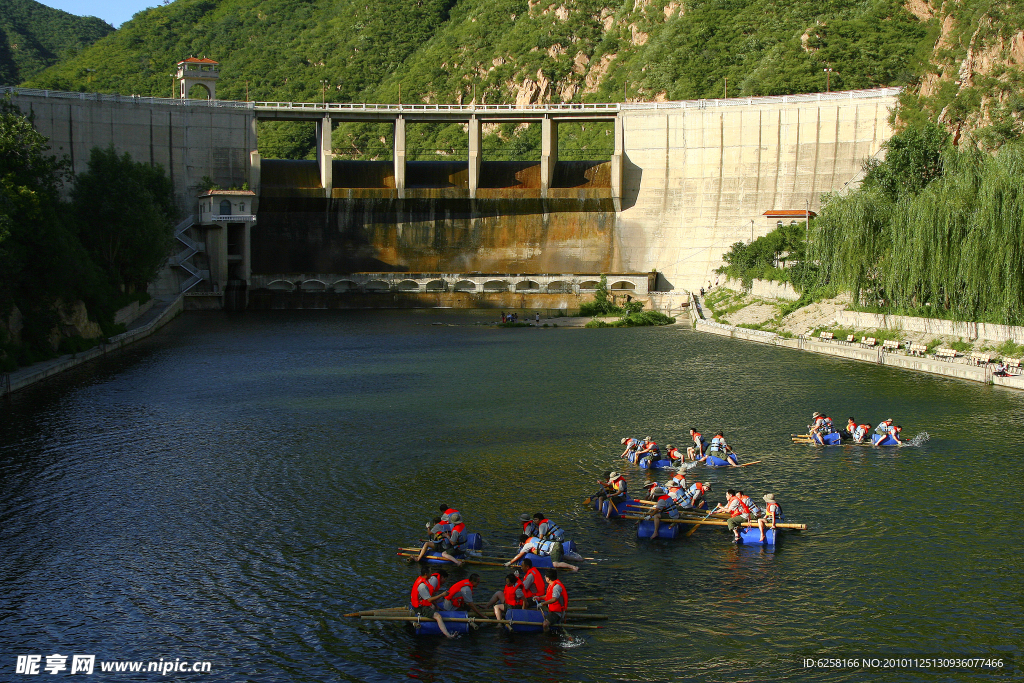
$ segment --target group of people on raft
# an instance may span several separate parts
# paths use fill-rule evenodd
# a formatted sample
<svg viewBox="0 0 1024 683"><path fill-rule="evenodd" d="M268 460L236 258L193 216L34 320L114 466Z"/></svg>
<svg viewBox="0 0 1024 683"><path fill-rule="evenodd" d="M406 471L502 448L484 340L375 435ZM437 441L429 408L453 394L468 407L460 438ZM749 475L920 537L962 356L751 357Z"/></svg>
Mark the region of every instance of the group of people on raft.
<svg viewBox="0 0 1024 683"><path fill-rule="evenodd" d="M737 543L740 539L740 527L746 522L756 521L760 532L760 541L764 542L766 529L776 529L776 523L785 521L781 507L772 493L764 494L763 499L765 504L763 508L741 490L728 489L726 502L718 504L711 510L705 497L711 490L711 482L695 482L687 487L686 473L678 472L663 484L653 482L647 486L648 490L647 499L654 502L656 506L644 517L653 521L653 531L650 537L657 538L661 520L665 518L678 519L683 512L706 511L710 513L723 512L731 514L726 526ZM602 508L603 501L608 500L614 505L628 503L628 487L622 474L614 471L604 472L604 479L598 482L603 487L592 497L599 501L598 509ZM606 517L611 513L613 506L609 505Z"/></svg>
<svg viewBox="0 0 1024 683"><path fill-rule="evenodd" d="M543 616L542 628L545 632L562 623L569 602L568 591L559 579L557 570L551 567L543 574L533 566L531 559L525 558L519 567L505 577L505 585L491 596L483 609L492 609L496 619L502 620L506 611L512 609L539 609ZM480 576L475 573L445 589L448 573L442 568L435 568L430 565L423 565L417 578L412 585L410 600L413 614L435 621L443 634L450 639L455 637L446 627L440 611L470 611L485 619L485 613L475 604L473 591L480 585Z"/></svg>
<svg viewBox="0 0 1024 683"><path fill-rule="evenodd" d="M723 430L716 432L709 442L696 428L690 428L689 433L692 444L686 448L685 454L673 444L667 444L664 457L660 448L650 435L641 440L625 436L620 442L626 448L620 456L639 465L645 464L649 467L659 460L667 459L674 465L682 464L684 460L705 464L711 456L724 460L729 466L740 467L739 459L731 447L726 441Z"/></svg>
<svg viewBox="0 0 1024 683"><path fill-rule="evenodd" d="M510 567L519 563L505 578L505 586L493 594L483 609L492 609L496 618L500 620L507 609L540 609L544 615L543 628L545 632L561 623L568 604L568 592L558 577L557 568L577 572L578 567L562 561L565 531L542 513L524 514L519 518L523 526L519 553L503 566ZM481 617L486 617L474 600L473 591L480 584L480 577L475 573L442 591L449 574L443 569L424 565L412 587L411 604L414 614L434 620L443 634L450 638L455 636L446 628L439 611L470 610ZM441 557L461 568L468 541L460 512L446 504L440 504L441 515L426 525L431 538L424 544L414 562L422 561L428 552L439 552ZM550 556L552 566L544 574L533 566L532 556Z"/></svg>
<svg viewBox="0 0 1024 683"><path fill-rule="evenodd" d="M858 424L854 417L849 417L846 427L841 430L837 429L832 418L816 410L812 415L812 424L808 426L809 434L820 442L821 437L838 432L842 441L850 440L856 443L871 442L871 432L872 428L870 424ZM899 444L905 443L901 437L902 425L893 425L893 418L888 418L878 424L874 429L874 434L890 437Z"/></svg>

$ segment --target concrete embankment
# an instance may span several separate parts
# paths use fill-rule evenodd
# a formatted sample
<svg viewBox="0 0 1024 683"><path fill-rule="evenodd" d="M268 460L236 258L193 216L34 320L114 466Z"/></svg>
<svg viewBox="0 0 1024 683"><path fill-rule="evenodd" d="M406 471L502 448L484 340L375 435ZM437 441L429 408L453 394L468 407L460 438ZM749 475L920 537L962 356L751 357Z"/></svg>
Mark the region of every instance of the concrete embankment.
<svg viewBox="0 0 1024 683"><path fill-rule="evenodd" d="M183 297L179 296L171 300L154 304L132 323L126 332L110 338L104 343L80 353L70 354L22 368L8 374L9 382L0 382L0 395L17 391L64 371L117 350L151 335L183 311Z"/></svg>
<svg viewBox="0 0 1024 683"><path fill-rule="evenodd" d="M896 351L887 351L879 347L867 347L838 341L826 342L803 337L787 338L771 332L737 327L703 319L699 306L691 306L691 317L695 330L727 337L859 361L948 377L1024 390L1024 375L1014 375L1003 377L994 375L992 365L975 366L964 362L938 360L934 358L912 356Z"/></svg>

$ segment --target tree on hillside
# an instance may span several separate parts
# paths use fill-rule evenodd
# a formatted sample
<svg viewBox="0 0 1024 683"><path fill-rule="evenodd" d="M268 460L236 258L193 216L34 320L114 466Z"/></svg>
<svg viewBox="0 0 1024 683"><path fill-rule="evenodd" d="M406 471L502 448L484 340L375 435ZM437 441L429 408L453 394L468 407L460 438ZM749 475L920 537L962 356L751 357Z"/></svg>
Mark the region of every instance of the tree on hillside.
<svg viewBox="0 0 1024 683"><path fill-rule="evenodd" d="M106 273L111 283L122 292L144 291L168 255L172 237L173 219L176 213L173 202L173 185L161 167L133 161L129 153L119 157L112 146L106 149L94 148L91 152L87 171L77 176L72 192L72 204L79 226L79 236L87 251Z"/></svg>
<svg viewBox="0 0 1024 683"><path fill-rule="evenodd" d="M941 176L943 171L942 153L949 144L950 134L934 123L929 122L908 127L885 142L886 155L883 162L872 158L866 165L867 172L862 185L868 188L878 187L894 200L904 193L916 195L933 180Z"/></svg>
<svg viewBox="0 0 1024 683"><path fill-rule="evenodd" d="M30 121L7 100L0 100L0 274L0 315L6 315L15 304L24 316L23 340L27 348L44 348L48 346L48 337L57 321L55 309L58 302L85 301L90 311L99 311L109 299L100 274L88 257L66 219L68 212L60 197L60 189L70 174L67 160L50 156L48 140L34 129Z"/></svg>

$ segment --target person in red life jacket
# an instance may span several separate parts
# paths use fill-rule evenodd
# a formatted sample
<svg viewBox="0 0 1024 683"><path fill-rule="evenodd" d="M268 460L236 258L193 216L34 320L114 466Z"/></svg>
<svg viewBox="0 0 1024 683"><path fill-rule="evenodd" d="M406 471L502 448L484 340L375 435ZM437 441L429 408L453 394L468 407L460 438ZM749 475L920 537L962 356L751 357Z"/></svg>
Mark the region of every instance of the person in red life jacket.
<svg viewBox="0 0 1024 683"><path fill-rule="evenodd" d="M500 620L504 618L505 611L509 609L524 609L525 598L523 590L522 583L515 574L508 574L505 579L505 584L503 588L495 593L487 604L487 608L493 608L495 618Z"/></svg>
<svg viewBox="0 0 1024 683"><path fill-rule="evenodd" d="M812 423L808 427L810 435L814 438L820 439L820 438L824 433L825 419L821 412L816 411L812 413Z"/></svg>
<svg viewBox="0 0 1024 683"><path fill-rule="evenodd" d="M683 461L683 455L681 451L672 444L666 444L666 454L669 460L675 463L675 461Z"/></svg>
<svg viewBox="0 0 1024 683"><path fill-rule="evenodd" d="M447 581L448 575L447 571L442 568L438 568L429 574L428 581L433 592L436 593L445 582ZM427 565L425 568L429 570L431 566Z"/></svg>
<svg viewBox="0 0 1024 683"><path fill-rule="evenodd" d="M651 436L647 436L641 444L641 446L636 453L635 462L639 465L644 458L651 462L657 461L660 457L660 450Z"/></svg>
<svg viewBox="0 0 1024 683"><path fill-rule="evenodd" d="M429 575L431 570L427 565L421 568L420 575L413 584L411 592L411 603L413 614L422 617L434 620L444 635L450 639L456 637L447 630L440 614L435 609L434 603L446 597L446 593L431 587Z"/></svg>
<svg viewBox="0 0 1024 683"><path fill-rule="evenodd" d="M546 517L543 513L538 512L533 515L533 519L536 520L536 533L534 535L544 540L564 541L564 530ZM531 535L525 529L524 534Z"/></svg>
<svg viewBox="0 0 1024 683"><path fill-rule="evenodd" d="M459 510L452 508L446 504L442 504L439 506L441 513L441 520L444 524L450 522L450 519L453 514L459 514Z"/></svg>
<svg viewBox="0 0 1024 683"><path fill-rule="evenodd" d="M656 495L656 505L653 512L648 516L654 521L654 531L649 538L657 538L660 525L660 520L666 515L670 518L675 519L679 517L678 502L672 498L664 488L657 487L653 490Z"/></svg>
<svg viewBox="0 0 1024 683"><path fill-rule="evenodd" d="M729 513L731 516L727 524L728 530L734 534L734 542L738 542L740 537L737 527L749 520L750 515L750 511L733 489L727 489L727 502L724 506L720 504L715 508L714 512L724 511Z"/></svg>
<svg viewBox="0 0 1024 683"><path fill-rule="evenodd" d="M707 454L717 457L725 457L730 466L739 467L738 458L731 447L726 442L723 431L718 431L712 439L708 449Z"/></svg>
<svg viewBox="0 0 1024 683"><path fill-rule="evenodd" d="M707 510L707 502L705 499L706 494L711 491L711 483L698 481L689 487L686 494L690 501L690 507L703 510Z"/></svg>
<svg viewBox="0 0 1024 683"><path fill-rule="evenodd" d="M626 437L621 440L620 444L625 446L625 449L620 457L628 459L640 446L641 442L634 438L630 437Z"/></svg>
<svg viewBox="0 0 1024 683"><path fill-rule="evenodd" d="M760 533L760 541L763 543L766 539L766 526L770 519L770 528L775 531L777 522L784 522L784 517L781 508L774 498L773 494L769 493L763 496L766 506L766 515L757 520Z"/></svg>
<svg viewBox="0 0 1024 683"><path fill-rule="evenodd" d="M905 443L901 437L901 433L903 428L902 425L896 425L890 429L890 436L901 446Z"/></svg>
<svg viewBox="0 0 1024 683"><path fill-rule="evenodd" d="M531 536L537 535L538 525L536 520L527 513L523 513L520 517L520 521L523 525L523 529L522 533Z"/></svg>
<svg viewBox="0 0 1024 683"><path fill-rule="evenodd" d="M548 632L551 627L560 625L564 619L568 605L568 595L564 585L558 578L557 571L553 568L546 571L547 584L544 601L537 604L544 616L543 627L544 632Z"/></svg>
<svg viewBox="0 0 1024 683"><path fill-rule="evenodd" d="M447 592L444 604L444 611L451 611L456 610L460 611L471 610L481 617L486 619L486 616L475 604L473 600L473 591L479 584L479 575L474 573L467 579L454 583Z"/></svg>
<svg viewBox="0 0 1024 683"><path fill-rule="evenodd" d="M462 554L466 547L467 541L465 526L458 512L453 512L449 518L450 524L446 524L435 518L437 522L431 529L429 533L429 538L423 545L417 557L414 561L418 562L423 561L428 552L439 552L442 558L447 560L458 566L462 566L464 561L455 556Z"/></svg>
<svg viewBox="0 0 1024 683"><path fill-rule="evenodd" d="M549 556L553 567L562 568L574 572L579 570L573 565L561 561L563 554L563 547L561 542L555 541L545 541L538 538L521 535L520 540L521 548L519 553L504 565L511 566L531 553L542 556Z"/></svg>
<svg viewBox="0 0 1024 683"><path fill-rule="evenodd" d="M871 430L871 424L857 424L853 417L850 417L847 429L850 434L850 438L856 443L862 443L869 439L869 434Z"/></svg>
<svg viewBox="0 0 1024 683"><path fill-rule="evenodd" d="M521 580L523 588L524 601L529 604L537 598L542 599L545 591L545 581L539 569L533 567L532 561L529 557L522 559L519 567L513 571Z"/></svg>
<svg viewBox="0 0 1024 683"><path fill-rule="evenodd" d="M691 460L696 460L698 456L703 458L707 447L706 441L699 432L695 428L691 428L689 432L694 445L687 447L687 456Z"/></svg>

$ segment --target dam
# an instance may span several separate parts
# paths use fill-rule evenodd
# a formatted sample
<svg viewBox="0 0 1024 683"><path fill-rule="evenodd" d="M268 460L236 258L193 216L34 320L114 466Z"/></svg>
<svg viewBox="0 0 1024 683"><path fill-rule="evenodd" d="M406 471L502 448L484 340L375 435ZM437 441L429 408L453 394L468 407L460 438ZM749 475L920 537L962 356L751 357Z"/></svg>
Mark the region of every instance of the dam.
<svg viewBox="0 0 1024 683"><path fill-rule="evenodd" d="M459 105L248 102L148 98L4 88L50 142L53 153L69 155L76 173L85 169L91 147L113 145L118 152L165 168L173 181L182 221L175 230L178 250L150 291L160 296L186 291L199 307L245 307L253 292L270 290L380 296L381 290L445 293L480 297L506 282L510 295L499 305L531 305L531 295L581 295L600 273L616 274L621 287L638 295L696 289L715 279L714 272L732 243L749 241L777 227L769 212L817 212L824 193L840 191L858 182L865 160L879 154L892 132L888 119L900 90L894 88L770 97L643 103L512 105ZM317 126L317 160L304 161L261 159L257 151L256 120L311 121ZM330 130L342 121L389 123L395 128L392 160L348 161L332 157ZM467 158L436 161L407 161L405 126L425 122L457 122L467 135ZM540 123L542 145L539 161L488 161L481 144L483 126L499 122ZM559 160L558 123L593 121L614 127L614 148L608 160ZM201 190L204 177L229 190Z"/></svg>

